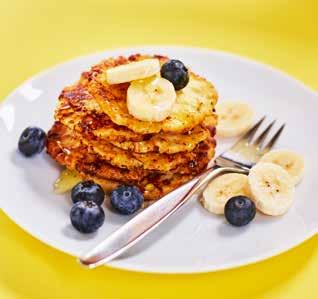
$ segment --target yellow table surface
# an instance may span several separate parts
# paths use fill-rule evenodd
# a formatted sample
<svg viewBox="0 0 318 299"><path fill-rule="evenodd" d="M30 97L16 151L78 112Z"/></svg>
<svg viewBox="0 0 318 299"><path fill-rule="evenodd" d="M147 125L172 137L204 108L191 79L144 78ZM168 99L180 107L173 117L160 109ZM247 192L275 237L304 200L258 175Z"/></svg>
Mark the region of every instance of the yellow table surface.
<svg viewBox="0 0 318 299"><path fill-rule="evenodd" d="M270 64L287 72L313 88L318 89L318 0L254 0L180 1L168 0L150 1L92 0L88 1L60 0L51 1L39 0L2 0L0 4L1 70L0 99L2 99L25 79L46 68L77 56L109 48L145 44L177 44L213 48L237 53ZM4 213L0 211L0 251L1 255L0 270L0 298L164 298L297 298L317 298L318 286L318 237L314 237L296 248L266 261L236 269L214 273L191 275L156 275L116 270L104 267L91 271L81 268L73 258L53 249L30 236L10 220Z"/></svg>

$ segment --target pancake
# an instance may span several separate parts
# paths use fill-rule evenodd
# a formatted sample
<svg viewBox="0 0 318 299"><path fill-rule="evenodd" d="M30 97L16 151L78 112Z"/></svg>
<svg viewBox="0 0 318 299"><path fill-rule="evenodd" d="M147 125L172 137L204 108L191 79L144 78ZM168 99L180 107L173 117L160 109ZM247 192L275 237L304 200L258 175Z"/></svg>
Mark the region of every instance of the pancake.
<svg viewBox="0 0 318 299"><path fill-rule="evenodd" d="M152 122L140 121L128 113L126 101L126 94L130 83L107 85L105 78L105 70L112 67L156 56L162 64L169 59L163 56L133 55L128 57L109 58L94 66L88 71L83 73L77 83L71 86L64 88L59 98L58 106L55 112L55 123L48 133L47 144L47 152L55 161L69 169L76 172L84 179L90 179L102 185L105 190L110 191L120 184L132 184L138 187L143 193L146 200L156 200L203 172L214 155L216 143L214 138L217 119L214 109L217 99L217 94L212 84L195 74L189 71L190 79L188 85L177 93L177 98L170 116L160 122Z"/></svg>
<svg viewBox="0 0 318 299"><path fill-rule="evenodd" d="M147 135L138 134L123 126L119 126L113 123L107 115L100 112L98 108L94 109L88 111L87 106L94 107L98 104L92 104L94 100L84 86L78 85L67 88L63 91L60 97L58 109L56 111L54 118L70 128L86 135L91 134L100 139L106 139L110 143L125 150L141 153L154 152L171 154L184 151L192 151L196 145L210 136L209 128L216 126L216 116L212 114L204 119L204 125L198 125L191 130L181 134L171 133L145 134Z"/></svg>
<svg viewBox="0 0 318 299"><path fill-rule="evenodd" d="M121 142L115 141L111 141L112 144L124 150L139 153L143 153L154 152L172 154L185 151L189 152L193 151L196 145L210 137L210 133L208 129L201 126L196 126L193 130L187 133L181 134L159 134L151 136L148 140L138 141L140 142L125 141Z"/></svg>
<svg viewBox="0 0 318 299"><path fill-rule="evenodd" d="M149 122L138 120L128 113L128 109L126 103L126 95L129 84L108 85L93 81L88 85L88 89L100 106L103 112L108 115L115 124L127 127L136 133L145 134L164 132L177 133L185 132L191 129L203 121L206 116L210 115L216 102L217 96L213 86L207 81L194 74L190 74L190 80L187 86L181 90L177 92L177 96L176 101L172 108L171 115L161 122Z"/></svg>
<svg viewBox="0 0 318 299"><path fill-rule="evenodd" d="M194 176L189 175L171 174L163 174L159 175L154 175L147 177L141 181L133 184L138 187L144 195L146 202L155 201L191 180ZM124 183L127 184L127 182L119 182L92 177L84 173L79 174L85 179L90 179L101 185L105 191L110 192L118 186Z"/></svg>
<svg viewBox="0 0 318 299"><path fill-rule="evenodd" d="M72 161L65 151L62 150L51 138L48 143L48 152L60 165L64 165L69 169L76 172L83 180L91 180L101 185L106 192L110 192L118 186L124 184L129 184L137 186L143 193L146 201L153 201L157 200L166 194L192 179L195 175L170 174L161 174L153 172L141 178L136 178L133 176L129 175L124 171L110 165L108 165L108 174L109 178L104 178L96 175L95 171L92 171L87 164L81 164L76 165L70 162Z"/></svg>
<svg viewBox="0 0 318 299"><path fill-rule="evenodd" d="M190 77L188 85L181 90L177 91L177 98L170 116L161 122L148 122L138 120L128 113L126 102L126 96L129 83L117 84L110 85L106 83L105 76L105 71L109 68L135 61L153 57L159 58L162 63L166 62L169 58L161 56L133 55L127 58L121 57L108 59L95 66L88 72L83 72L79 84L87 86L88 91L98 103L102 111L109 116L115 124L125 126L137 133L143 134L158 133L161 131L168 132L186 132L202 122L205 117L210 115L216 103L218 95L213 85L203 78L189 71Z"/></svg>
<svg viewBox="0 0 318 299"><path fill-rule="evenodd" d="M112 165L104 160L100 160L98 155L89 153L86 146L82 143L80 139L75 138L71 131L66 127L59 123L55 124L48 134L47 149L48 154L60 164L71 170L75 170L84 179L91 179L96 182L101 184L105 190L110 191L117 186L121 184L133 184L139 187L144 194L146 200L155 200L168 193L189 180L205 169L209 160L209 157L199 159L198 164L191 167L183 167L190 171L186 174L182 174L182 165L179 168L180 173L151 171L140 168L134 169L120 168Z"/></svg>
<svg viewBox="0 0 318 299"><path fill-rule="evenodd" d="M150 171L179 173L184 174L196 174L203 170L214 155L215 145L215 140L211 138L201 142L194 151L174 154L159 154L155 153L139 154L134 153L117 148L115 146L94 141L89 142L84 138L60 123L56 122L48 134L47 148L50 155L61 164L72 167L79 164L89 165L89 168L98 175L107 173L102 177L111 178L115 168L111 168L111 175L108 172L109 165L119 168L120 175L128 175L138 180L142 175L147 175ZM58 158L60 153L64 153L63 157L64 161ZM127 170L131 170L128 174Z"/></svg>

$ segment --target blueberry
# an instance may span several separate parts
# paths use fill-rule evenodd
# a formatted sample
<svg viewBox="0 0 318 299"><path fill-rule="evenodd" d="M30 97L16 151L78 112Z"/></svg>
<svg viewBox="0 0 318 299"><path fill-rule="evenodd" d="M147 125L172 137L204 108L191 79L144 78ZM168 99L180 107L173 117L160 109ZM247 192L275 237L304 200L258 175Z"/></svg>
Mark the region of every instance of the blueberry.
<svg viewBox="0 0 318 299"><path fill-rule="evenodd" d="M95 183L92 181L83 181L74 186L71 192L71 197L74 204L80 201L91 201L95 202L97 205L102 205L103 201L104 201L105 193L103 189L100 185Z"/></svg>
<svg viewBox="0 0 318 299"><path fill-rule="evenodd" d="M248 197L242 196L235 196L228 200L228 201L225 206L225 217L229 223L235 226L242 226L247 225L250 221L254 219L256 212L256 210L254 202L249 199Z"/></svg>
<svg viewBox="0 0 318 299"><path fill-rule="evenodd" d="M142 207L143 201L144 200L143 195L137 187L128 185L122 185L112 191L111 194L110 199L111 197L111 203L115 210L117 210L120 214L124 214L127 215L132 214Z"/></svg>
<svg viewBox="0 0 318 299"><path fill-rule="evenodd" d="M188 84L189 80L189 76L187 68L184 65L181 61L177 60L171 60L167 62L161 67L161 77L162 77L170 81L174 86L175 90L179 90L183 88Z"/></svg>
<svg viewBox="0 0 318 299"><path fill-rule="evenodd" d="M41 128L35 127L27 127L22 133L19 139L18 146L19 151L26 157L30 157L36 154L41 152L44 148L46 144L46 134Z"/></svg>
<svg viewBox="0 0 318 299"><path fill-rule="evenodd" d="M101 227L104 222L105 218L105 214L103 210L100 206L95 203L91 201L80 201L75 203L71 210L70 215L70 219L73 226L77 230L82 233L92 233L96 231Z"/></svg>

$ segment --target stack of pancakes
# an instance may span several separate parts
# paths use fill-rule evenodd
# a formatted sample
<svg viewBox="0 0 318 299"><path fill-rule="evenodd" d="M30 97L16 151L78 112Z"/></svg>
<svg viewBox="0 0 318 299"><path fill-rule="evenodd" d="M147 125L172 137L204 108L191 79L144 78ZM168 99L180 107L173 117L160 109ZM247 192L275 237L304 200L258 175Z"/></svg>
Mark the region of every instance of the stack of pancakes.
<svg viewBox="0 0 318 299"><path fill-rule="evenodd" d="M140 188L146 200L156 200L194 177L206 169L208 163L214 155L216 142L214 138L216 122L216 116L213 111L217 100L217 94L212 84L190 71L190 81L185 88L177 92L177 99L170 116L161 122L149 122L138 120L128 113L126 101L127 90L130 83L126 83L110 85L105 82L105 70L120 65L148 58L151 56L134 55L127 58L121 57L108 59L92 67L90 71L82 73L80 79L77 84L65 88L59 98L59 103L55 113L55 122L48 134L47 152L59 163L76 172L84 179L90 179L102 185L105 190L109 191L121 184L132 184ZM156 56L162 65L169 58L161 56Z"/></svg>

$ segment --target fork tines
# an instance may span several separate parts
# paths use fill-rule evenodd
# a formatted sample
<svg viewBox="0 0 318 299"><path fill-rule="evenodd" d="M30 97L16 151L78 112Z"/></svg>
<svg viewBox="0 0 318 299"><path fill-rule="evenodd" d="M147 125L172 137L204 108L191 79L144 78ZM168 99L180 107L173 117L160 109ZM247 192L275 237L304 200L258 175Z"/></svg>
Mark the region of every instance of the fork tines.
<svg viewBox="0 0 318 299"><path fill-rule="evenodd" d="M267 126L258 136L252 143L253 136L254 137L264 121L265 121L266 117L267 116L263 116L243 137L247 143L251 143L254 147L262 148L263 151L267 151L271 149L275 144L280 136L286 124L282 124L279 128L273 135L267 143L267 144L263 146L264 142L266 138L269 134L276 122L276 120L273 121L269 124Z"/></svg>

